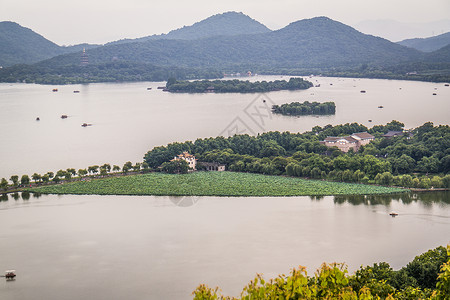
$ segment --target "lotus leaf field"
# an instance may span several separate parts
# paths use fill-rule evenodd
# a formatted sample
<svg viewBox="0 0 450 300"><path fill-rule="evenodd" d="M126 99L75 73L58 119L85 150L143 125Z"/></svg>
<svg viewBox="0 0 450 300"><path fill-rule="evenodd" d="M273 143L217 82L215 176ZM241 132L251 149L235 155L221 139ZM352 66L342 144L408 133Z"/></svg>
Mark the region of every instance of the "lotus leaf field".
<svg viewBox="0 0 450 300"><path fill-rule="evenodd" d="M404 189L367 185L302 179L297 178L246 173L228 172L196 172L187 174L178 174L154 173L93 179L88 179L56 185L52 185L28 189L28 191L49 194L86 194L109 195L145 195L208 196L295 196L344 195L380 194L405 192Z"/></svg>

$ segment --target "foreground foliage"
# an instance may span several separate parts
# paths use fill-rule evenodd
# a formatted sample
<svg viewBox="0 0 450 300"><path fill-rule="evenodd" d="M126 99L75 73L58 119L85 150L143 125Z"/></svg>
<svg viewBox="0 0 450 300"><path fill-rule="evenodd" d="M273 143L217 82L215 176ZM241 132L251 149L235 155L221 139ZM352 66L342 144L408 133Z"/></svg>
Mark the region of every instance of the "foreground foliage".
<svg viewBox="0 0 450 300"><path fill-rule="evenodd" d="M439 300L450 299L450 246L447 246L447 250L443 247L439 247L417 257L403 269L394 272L387 263L374 264L374 266L361 267L354 275L349 276L346 267L342 264L323 264L311 278L308 274L305 267L294 268L288 276L283 274L274 279L267 281L259 274L243 289L240 298L226 297L218 293L218 288L212 289L202 284L193 293L195 300L225 299L240 299L244 300L257 299L366 299L428 299ZM412 269L411 264L415 264L418 270L427 273L431 265L433 270L429 274L435 284L430 287L425 287L428 279L421 278L421 274L407 273Z"/></svg>
<svg viewBox="0 0 450 300"><path fill-rule="evenodd" d="M405 191L400 189L357 184L331 182L276 176L269 176L256 174L229 172L196 172L188 174L177 174L153 173L138 175L114 177L85 181L79 181L64 184L27 189L30 191L48 194L88 194L111 195L181 195L212 196L286 196L321 195L380 194L403 192Z"/></svg>

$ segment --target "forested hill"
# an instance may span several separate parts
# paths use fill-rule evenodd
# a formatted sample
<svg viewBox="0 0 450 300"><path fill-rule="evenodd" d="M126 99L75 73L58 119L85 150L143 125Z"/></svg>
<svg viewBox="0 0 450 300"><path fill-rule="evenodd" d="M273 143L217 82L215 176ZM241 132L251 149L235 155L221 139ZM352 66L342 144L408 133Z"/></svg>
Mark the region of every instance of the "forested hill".
<svg viewBox="0 0 450 300"><path fill-rule="evenodd" d="M94 63L105 63L113 60L151 63L156 65L194 67L210 67L219 68L224 70L243 65L247 66L280 67L292 68L301 67L329 67L352 66L360 64L388 64L417 59L423 56L422 52L393 43L381 38L363 34L348 26L325 17L318 17L292 23L284 28L276 31L249 35L211 37L198 40L156 40L105 46L89 50L89 62ZM46 62L47 65L78 64L80 59L79 53L56 57Z"/></svg>
<svg viewBox="0 0 450 300"><path fill-rule="evenodd" d="M118 44L132 42L141 42L158 39L171 39L192 40L216 36L232 36L246 34L254 34L271 32L271 30L259 22L240 12L231 12L233 11L211 16L190 26L185 26L181 28L171 31L167 34L155 35L134 39L125 39L109 43L107 44Z"/></svg>
<svg viewBox="0 0 450 300"><path fill-rule="evenodd" d="M55 44L39 34L14 22L5 21L0 23L0 66L4 67L16 64L30 64L53 57L58 55L80 51L84 48L89 49L100 45L94 45L84 44L66 47Z"/></svg>
<svg viewBox="0 0 450 300"><path fill-rule="evenodd" d="M0 66L9 66L18 63L31 63L46 59L64 53L58 45L46 39L42 36L27 28L23 27L16 23L7 21L3 22L0 22Z"/></svg>
<svg viewBox="0 0 450 300"><path fill-rule="evenodd" d="M435 51L450 44L450 32L448 32L443 34L427 38L422 38L408 39L398 42L398 44L413 48L424 52L430 52Z"/></svg>

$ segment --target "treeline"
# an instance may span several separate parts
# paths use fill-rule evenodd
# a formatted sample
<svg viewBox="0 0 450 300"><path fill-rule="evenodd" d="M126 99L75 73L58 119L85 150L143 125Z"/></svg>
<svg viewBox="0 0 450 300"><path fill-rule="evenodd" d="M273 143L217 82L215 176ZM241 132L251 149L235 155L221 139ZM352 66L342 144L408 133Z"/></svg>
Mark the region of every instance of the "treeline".
<svg viewBox="0 0 450 300"><path fill-rule="evenodd" d="M206 92L225 93L258 93L282 90L292 90L307 89L312 87L312 83L301 78L290 78L289 81L284 80L266 81L258 81L254 82L239 80L216 80L212 81L208 80L194 81L179 81L174 78L170 78L168 81L166 86L169 92L186 93L202 93Z"/></svg>
<svg viewBox="0 0 450 300"><path fill-rule="evenodd" d="M336 107L334 102L327 102L323 103L304 101L303 103L297 102L293 102L280 105L272 105L272 112L275 113L285 115L291 115L295 116L300 115L324 115L335 114Z"/></svg>
<svg viewBox="0 0 450 300"><path fill-rule="evenodd" d="M121 167L117 165L111 165L107 163L100 165L93 165L86 168L79 169L69 168L65 170L61 169L56 172L50 171L44 174L35 173L30 176L26 174L19 177L18 175L12 175L9 179L10 183L5 177L0 180L0 191L6 192L10 190L15 190L33 185L36 186L40 185L57 184L63 182L67 182L75 180L82 180L90 178L99 177L97 176L103 177L111 175L126 174L130 172L141 172L145 173L151 171L148 164L145 162L142 163L138 162L133 165L129 160Z"/></svg>
<svg viewBox="0 0 450 300"><path fill-rule="evenodd" d="M0 69L0 82L18 82L44 84L73 84L103 82L151 81L164 81L171 77L175 77L185 79L212 78L222 78L223 74L215 70L205 68L201 69L155 66L150 64L129 62L114 62L98 64L89 64L84 66L78 65L59 65L42 62L34 65L17 65L10 67Z"/></svg>
<svg viewBox="0 0 450 300"><path fill-rule="evenodd" d="M305 267L294 268L288 276L282 275L270 280L264 280L260 274L244 288L239 299L362 299L366 300L373 299L422 299L445 300L450 298L450 246L447 246L447 250L441 246L416 257L406 266L395 272L387 262L376 263L372 266L360 267L354 275L349 275L344 264L323 264L312 277L308 275ZM193 293L195 300L229 299L218 292L218 288L213 289L201 284Z"/></svg>
<svg viewBox="0 0 450 300"><path fill-rule="evenodd" d="M271 68L267 67L254 70L260 74L274 75L307 76L311 74L315 74L323 76L334 77L359 78L386 79L419 81L436 82L450 82L450 62L444 62L436 63L432 62L410 62L408 63L394 64L374 65L362 64L358 66L346 67L303 68Z"/></svg>
<svg viewBox="0 0 450 300"><path fill-rule="evenodd" d="M446 175L450 170L450 129L448 125L435 126L428 122L401 137L385 138L381 136L391 130L402 130L405 125L397 121L393 121L385 125L378 125L371 128L355 123L335 126L329 125L323 127L317 126L305 133L269 132L256 136L238 135L226 138L222 137L199 139L193 142L175 143L154 148L145 154L144 159L151 168L157 168L185 150L194 155L201 161L227 164L227 170L275 175L285 175L350 182L372 183L423 188L437 187L450 188L450 175ZM342 153L338 148L328 148L319 142L329 136L340 136L367 131L376 137L375 141L361 147L359 152Z"/></svg>

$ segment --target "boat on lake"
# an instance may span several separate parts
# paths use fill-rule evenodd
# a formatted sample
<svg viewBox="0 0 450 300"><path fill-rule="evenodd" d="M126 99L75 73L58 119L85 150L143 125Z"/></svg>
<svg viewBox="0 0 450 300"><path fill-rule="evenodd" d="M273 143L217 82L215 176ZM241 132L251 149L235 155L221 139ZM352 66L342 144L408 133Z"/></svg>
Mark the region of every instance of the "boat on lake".
<svg viewBox="0 0 450 300"><path fill-rule="evenodd" d="M81 126L83 127L92 126L92 124L87 123L83 123Z"/></svg>
<svg viewBox="0 0 450 300"><path fill-rule="evenodd" d="M55 88L51 91L56 92L59 90L56 88Z"/></svg>
<svg viewBox="0 0 450 300"><path fill-rule="evenodd" d="M74 90L73 93L80 93L80 91L76 90Z"/></svg>
<svg viewBox="0 0 450 300"><path fill-rule="evenodd" d="M359 91L362 93L366 93L366 91L364 90Z"/></svg>
<svg viewBox="0 0 450 300"><path fill-rule="evenodd" d="M12 279L16 277L16 275L15 270L6 270L5 273L4 277L7 279Z"/></svg>
<svg viewBox="0 0 450 300"><path fill-rule="evenodd" d="M382 108L385 108L381 105L377 107L381 109Z"/></svg>
<svg viewBox="0 0 450 300"><path fill-rule="evenodd" d="M394 212L392 212L388 214L393 217L398 216L398 213Z"/></svg>
<svg viewBox="0 0 450 300"><path fill-rule="evenodd" d="M61 119L65 119L69 117L66 115L61 115Z"/></svg>

